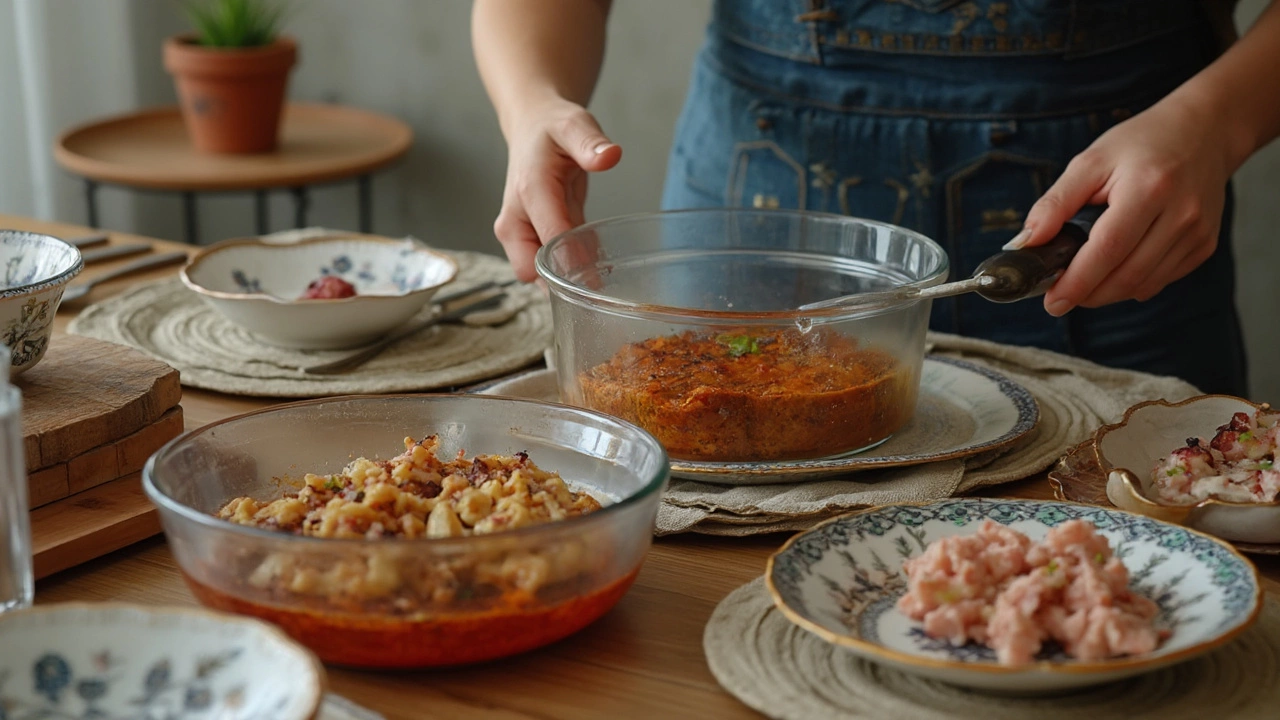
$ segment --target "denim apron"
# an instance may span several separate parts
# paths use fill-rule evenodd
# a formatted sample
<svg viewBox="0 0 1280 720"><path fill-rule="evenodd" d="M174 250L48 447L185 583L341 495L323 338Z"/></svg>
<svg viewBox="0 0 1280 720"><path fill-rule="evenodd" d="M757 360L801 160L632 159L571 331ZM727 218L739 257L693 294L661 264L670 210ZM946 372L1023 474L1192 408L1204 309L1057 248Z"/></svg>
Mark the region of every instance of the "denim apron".
<svg viewBox="0 0 1280 720"><path fill-rule="evenodd" d="M663 196L664 209L728 206L801 209L858 216L906 226L937 240L950 254L953 279L965 277L1020 230L1025 214L1073 158L1106 130L1154 103L1213 60L1218 50L1196 0L718 0L676 130ZM1229 188L1218 250L1208 262L1146 303L1130 301L1053 318L1036 299L1001 306L972 295L935 302L930 326L935 330L1067 353L1110 366L1182 377L1206 392L1247 394L1244 349L1234 299L1234 272L1229 239L1232 208Z"/></svg>

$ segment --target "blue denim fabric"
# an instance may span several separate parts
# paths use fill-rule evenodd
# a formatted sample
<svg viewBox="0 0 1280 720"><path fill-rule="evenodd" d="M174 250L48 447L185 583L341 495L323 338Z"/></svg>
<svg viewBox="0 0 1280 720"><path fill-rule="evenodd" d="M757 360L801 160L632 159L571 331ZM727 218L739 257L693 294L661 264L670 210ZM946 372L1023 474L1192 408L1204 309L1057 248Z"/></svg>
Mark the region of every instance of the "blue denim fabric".
<svg viewBox="0 0 1280 720"><path fill-rule="evenodd" d="M678 125L663 196L663 209L731 206L774 207L839 213L900 224L936 239L951 255L953 279L968 276L1017 232L1028 209L1076 155L1109 128L1149 106L1212 61L1217 49L1193 0L718 0ZM1246 394L1244 350L1235 307L1229 196L1218 250L1208 262L1146 303L1126 302L1094 310L1080 308L1057 320L1036 299L1001 306L972 295L934 303L932 329L1074 354L1103 364L1183 377L1207 392Z"/></svg>

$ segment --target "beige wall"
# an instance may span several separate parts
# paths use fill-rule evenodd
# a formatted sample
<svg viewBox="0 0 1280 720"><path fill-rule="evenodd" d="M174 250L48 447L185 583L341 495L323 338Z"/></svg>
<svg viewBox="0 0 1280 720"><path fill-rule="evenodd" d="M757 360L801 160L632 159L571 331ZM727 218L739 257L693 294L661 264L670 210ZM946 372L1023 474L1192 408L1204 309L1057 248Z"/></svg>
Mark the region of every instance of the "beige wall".
<svg viewBox="0 0 1280 720"><path fill-rule="evenodd" d="M412 233L439 246L500 252L490 228L500 200L506 152L471 59L468 24L470 3L454 0L304 0L288 27L301 41L302 60L291 85L292 97L344 102L397 115L413 125L418 139L407 162L376 179L376 231L388 234ZM611 137L626 148L621 166L593 180L588 212L592 219L657 208L668 145L711 0L615 0L608 59L594 108ZM1259 154L1238 173L1237 245L1241 275L1240 301L1246 318L1256 398L1280 402L1280 370L1272 359L1280 356L1279 285L1274 278L1280 255L1273 231L1280 226L1280 143ZM172 0L131 0L137 89L142 104L172 102L172 89L159 64L159 45L164 36L185 26ZM108 221L155 235L177 238L181 232L176 199L143 197L135 203L133 220L111 215L123 191L108 191ZM246 197L202 199L202 231L206 238L223 238L252 232L252 204ZM355 225L354 190L348 186L317 191L312 222L337 228ZM285 228L293 216L284 197L273 203L275 227ZM1246 26L1267 0L1244 0L1239 16ZM1187 328L1188 342L1194 342L1195 329Z"/></svg>

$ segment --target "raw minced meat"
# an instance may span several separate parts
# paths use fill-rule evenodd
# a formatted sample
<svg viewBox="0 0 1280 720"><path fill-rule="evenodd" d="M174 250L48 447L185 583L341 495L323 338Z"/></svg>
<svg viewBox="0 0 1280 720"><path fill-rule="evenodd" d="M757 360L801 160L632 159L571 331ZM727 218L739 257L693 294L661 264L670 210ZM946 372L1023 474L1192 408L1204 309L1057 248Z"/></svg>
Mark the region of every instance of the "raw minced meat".
<svg viewBox="0 0 1280 720"><path fill-rule="evenodd" d="M1280 414L1265 406L1251 416L1243 412L1235 413L1230 422L1219 427L1215 436L1209 441L1198 437L1188 438L1186 446L1178 449L1160 460L1152 471L1157 500L1166 504L1187 505L1211 498L1240 503L1273 502L1280 496L1280 468L1274 467L1277 449L1280 444Z"/></svg>
<svg viewBox="0 0 1280 720"><path fill-rule="evenodd" d="M899 611L922 623L925 634L961 645L971 640L992 647L1003 665L1032 662L1047 640L1057 641L1068 655L1086 661L1151 652L1158 646L1163 634L1152 624L1158 610L1156 604L1128 589L1129 574L1121 559L1114 555L1107 540L1087 521L1073 519L1050 530L1042 541L1032 542L1025 534L986 519L975 534L942 538L931 543L922 555L903 562L909 590L898 602Z"/></svg>

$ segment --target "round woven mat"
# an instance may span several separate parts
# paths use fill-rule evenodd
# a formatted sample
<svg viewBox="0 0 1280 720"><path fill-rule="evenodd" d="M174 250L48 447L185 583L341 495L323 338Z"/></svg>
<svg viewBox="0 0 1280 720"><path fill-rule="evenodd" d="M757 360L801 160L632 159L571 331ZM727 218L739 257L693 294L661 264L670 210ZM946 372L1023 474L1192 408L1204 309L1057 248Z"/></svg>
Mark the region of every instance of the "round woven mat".
<svg viewBox="0 0 1280 720"><path fill-rule="evenodd" d="M353 351L299 351L269 345L227 320L176 278L139 286L85 309L70 325L69 332L131 346L178 369L186 386L239 395L297 397L425 391L478 382L523 368L540 359L553 340L550 305L538 287L518 284L507 288L508 296L498 308L468 316L466 322L439 325L403 339L366 364L339 376L306 375L300 368L335 360ZM501 282L513 277L509 264L501 258L474 252L448 252L459 264L459 275L446 291L492 280ZM427 317L433 311L429 305L418 317Z"/></svg>
<svg viewBox="0 0 1280 720"><path fill-rule="evenodd" d="M1271 720L1280 716L1280 603L1268 599L1257 625L1226 646L1184 663L1125 680L1069 694L1038 697L1013 697L984 694L925 679L863 660L790 623L774 607L761 577L732 592L716 609L704 632L704 648L711 670L725 690L769 717L782 719L835 718L867 720L1097 720L1148 717L1164 720L1200 720L1205 717L1235 720Z"/></svg>

